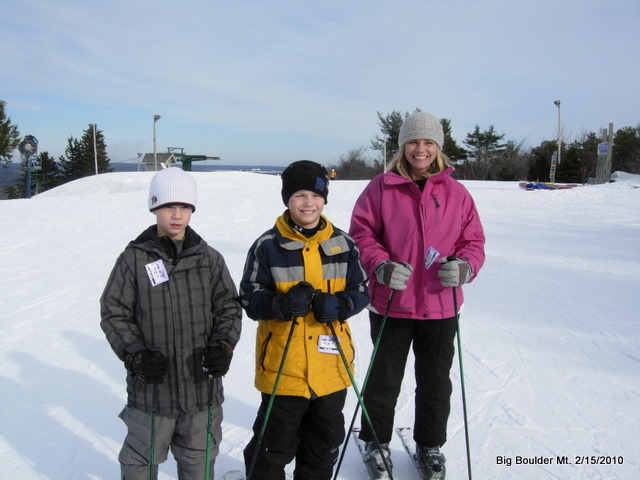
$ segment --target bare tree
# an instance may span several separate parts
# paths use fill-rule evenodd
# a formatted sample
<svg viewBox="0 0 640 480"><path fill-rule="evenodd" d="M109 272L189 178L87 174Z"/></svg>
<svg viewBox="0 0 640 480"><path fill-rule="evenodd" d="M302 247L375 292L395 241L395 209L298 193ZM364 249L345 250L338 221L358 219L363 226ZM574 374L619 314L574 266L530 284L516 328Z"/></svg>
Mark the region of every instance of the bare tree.
<svg viewBox="0 0 640 480"><path fill-rule="evenodd" d="M379 164L365 157L365 154L368 149L365 145L355 149L349 150L346 155L341 155L339 164L336 168L338 179L347 179L352 180L369 179L373 178L376 174L381 173L382 169Z"/></svg>

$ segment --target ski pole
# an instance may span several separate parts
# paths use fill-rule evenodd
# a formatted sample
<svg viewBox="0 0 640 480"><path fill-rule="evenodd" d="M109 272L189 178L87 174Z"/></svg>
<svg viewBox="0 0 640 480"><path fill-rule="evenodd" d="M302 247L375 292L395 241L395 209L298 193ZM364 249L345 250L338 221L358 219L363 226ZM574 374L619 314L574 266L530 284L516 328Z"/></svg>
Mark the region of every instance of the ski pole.
<svg viewBox="0 0 640 480"><path fill-rule="evenodd" d="M461 390L462 396L463 411L465 434L467 459L468 475L469 480L473 480L472 479L470 452L470 445L468 428L467 411L464 378L464 374L462 354L462 349L460 331L460 327L458 307L456 287L452 287L453 294L453 298L456 321L458 352L460 371Z"/></svg>
<svg viewBox="0 0 640 480"><path fill-rule="evenodd" d="M152 400L151 423L150 442L149 465L149 480L154 480L155 447L156 427L157 404L158 400L158 383L153 382L152 391Z"/></svg>
<svg viewBox="0 0 640 480"><path fill-rule="evenodd" d="M205 480L210 480L210 466L211 454L212 434L213 412L213 397L214 389L213 387L214 383L213 378L210 374L208 377L208 412L207 435L206 451L205 460Z"/></svg>
<svg viewBox="0 0 640 480"><path fill-rule="evenodd" d="M296 318L294 318L288 335L283 354L273 387L259 434L252 458L249 470L248 470L246 479L251 480L252 475L254 470L260 448L266 428L277 390L279 382L283 369L295 327L297 324Z"/></svg>
<svg viewBox="0 0 640 480"><path fill-rule="evenodd" d="M377 336L364 380L361 391L363 396L368 381L381 339L383 330L387 319L394 294L396 290L391 290L384 315L378 331ZM346 451L348 445L349 435L353 429L360 406L358 402L351 421L340 457L333 479L336 480L342 464Z"/></svg>
<svg viewBox="0 0 640 480"><path fill-rule="evenodd" d="M363 415L371 431L374 441L383 461L386 470L389 476L390 480L394 480L391 470L382 449L381 445L373 427L371 420L361 395L357 386L347 359L341 346L332 322L328 323L335 343L345 366L345 368L352 384L354 391L359 403L361 406Z"/></svg>

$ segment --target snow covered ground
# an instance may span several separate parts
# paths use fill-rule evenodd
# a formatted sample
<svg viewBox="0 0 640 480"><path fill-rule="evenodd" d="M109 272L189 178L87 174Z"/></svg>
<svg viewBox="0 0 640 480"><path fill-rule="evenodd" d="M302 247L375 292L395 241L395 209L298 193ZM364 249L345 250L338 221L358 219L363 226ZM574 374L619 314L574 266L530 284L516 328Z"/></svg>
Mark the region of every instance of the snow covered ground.
<svg viewBox="0 0 640 480"><path fill-rule="evenodd" d="M624 175L615 183L557 191L523 191L513 182L465 182L477 203L487 236L487 261L476 282L466 287L466 303L461 319L464 365L474 479L640 479L640 459L638 446L640 387L640 177ZM0 264L0 479L119 479L117 455L126 430L117 416L125 402L124 370L100 331L98 299L115 260L126 244L156 218L145 209L150 173L109 173L75 181L30 199L1 201ZM193 173L199 185L199 204L191 225L225 257L235 281L239 282L248 246L282 213L279 177L239 172ZM242 449L247 441L260 398L253 386L253 348L255 325L245 317L243 335L227 378L223 443L215 473L242 468ZM454 392L446 452L450 479L467 479L465 446L458 362L453 368ZM365 181L335 181L324 213L337 225L347 230L353 203L365 185ZM361 385L371 350L366 312L351 320L359 359L356 377ZM409 365L398 408L397 425L411 425L414 383ZM350 443L339 478L353 480L367 477L356 447ZM417 479L397 438L392 446L396 480ZM172 459L161 467L160 479L177 479ZM352 390L344 413L349 421L357 403ZM518 458L537 464L518 464Z"/></svg>

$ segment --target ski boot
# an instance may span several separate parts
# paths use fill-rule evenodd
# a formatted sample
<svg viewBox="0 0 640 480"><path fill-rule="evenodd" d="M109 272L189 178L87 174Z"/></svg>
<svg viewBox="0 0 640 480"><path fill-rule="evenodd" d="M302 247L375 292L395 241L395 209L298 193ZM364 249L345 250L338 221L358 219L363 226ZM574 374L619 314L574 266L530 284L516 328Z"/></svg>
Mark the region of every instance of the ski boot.
<svg viewBox="0 0 640 480"><path fill-rule="evenodd" d="M385 468L385 464L375 442L367 442L365 445L364 457L363 457L370 479L390 479L389 474ZM385 459L390 469L394 468L393 467L390 455L389 443L382 443L381 448Z"/></svg>
<svg viewBox="0 0 640 480"><path fill-rule="evenodd" d="M424 476L424 480L444 480L446 473L445 463L446 461L445 457L440 451L439 447L417 447L416 452L416 458L419 466Z"/></svg>

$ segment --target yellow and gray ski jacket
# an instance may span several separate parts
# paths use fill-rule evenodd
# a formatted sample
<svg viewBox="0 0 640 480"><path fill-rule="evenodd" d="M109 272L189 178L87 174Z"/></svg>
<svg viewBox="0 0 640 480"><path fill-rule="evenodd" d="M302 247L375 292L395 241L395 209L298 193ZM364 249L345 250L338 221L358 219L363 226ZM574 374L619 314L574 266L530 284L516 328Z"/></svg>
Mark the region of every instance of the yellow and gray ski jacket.
<svg viewBox="0 0 640 480"><path fill-rule="evenodd" d="M348 234L336 228L322 215L320 230L309 239L289 226L287 221L289 212L287 211L276 220L275 226L257 239L249 250L240 287L241 304L250 318L258 321L256 344L255 385L258 390L268 394L272 392L292 323L280 319L279 297L301 281L305 281L322 292L346 296L350 307L350 316L360 312L368 304L367 276L360 262L357 246ZM348 387L350 380L341 356L332 341L332 335L328 325L317 322L312 311L306 317L298 317L277 390L277 394L313 398L330 394ZM342 349L353 372L355 355L349 326L346 321L342 323L333 322Z"/></svg>

